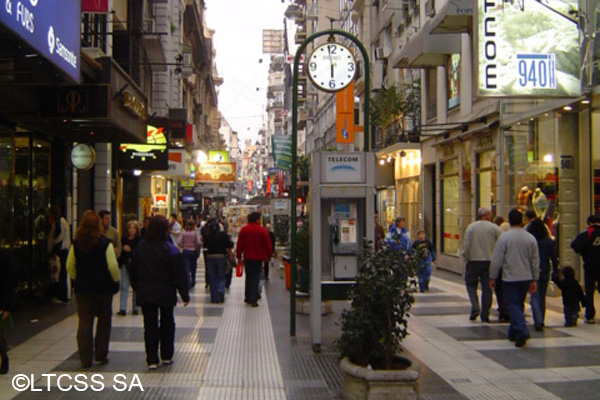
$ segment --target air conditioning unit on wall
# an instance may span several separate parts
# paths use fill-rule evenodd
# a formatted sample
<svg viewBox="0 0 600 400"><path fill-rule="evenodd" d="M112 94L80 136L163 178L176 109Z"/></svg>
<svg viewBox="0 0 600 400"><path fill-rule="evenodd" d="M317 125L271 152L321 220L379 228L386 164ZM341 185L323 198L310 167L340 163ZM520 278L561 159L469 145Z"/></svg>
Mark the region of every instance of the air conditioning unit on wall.
<svg viewBox="0 0 600 400"><path fill-rule="evenodd" d="M374 51L375 59L380 60L380 59L384 59L385 57L384 53L384 49L382 47L378 47L374 49Z"/></svg>

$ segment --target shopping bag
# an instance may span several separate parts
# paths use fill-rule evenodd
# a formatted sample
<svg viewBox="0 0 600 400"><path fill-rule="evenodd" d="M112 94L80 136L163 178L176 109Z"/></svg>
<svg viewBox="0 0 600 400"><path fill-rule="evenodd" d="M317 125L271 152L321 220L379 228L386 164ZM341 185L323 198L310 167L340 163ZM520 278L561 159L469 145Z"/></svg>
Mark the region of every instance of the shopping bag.
<svg viewBox="0 0 600 400"><path fill-rule="evenodd" d="M244 267L242 262L238 262L236 268L236 277L242 277L243 275Z"/></svg>
<svg viewBox="0 0 600 400"><path fill-rule="evenodd" d="M57 255L53 255L50 259L49 263L50 273L50 279L52 283L57 283L59 280L59 276L61 267L60 263L60 259Z"/></svg>

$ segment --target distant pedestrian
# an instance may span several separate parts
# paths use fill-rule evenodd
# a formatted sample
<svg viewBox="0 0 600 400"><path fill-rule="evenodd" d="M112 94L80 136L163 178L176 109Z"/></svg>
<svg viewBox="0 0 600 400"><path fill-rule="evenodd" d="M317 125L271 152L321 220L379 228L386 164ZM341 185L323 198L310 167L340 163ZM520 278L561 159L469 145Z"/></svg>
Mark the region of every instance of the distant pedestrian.
<svg viewBox="0 0 600 400"><path fill-rule="evenodd" d="M12 312L14 307L15 291L13 268L10 262L10 258L7 252L0 252L0 265L2 265L2 274L0 277L0 374L7 374L9 370L8 345L5 336L5 331L13 327Z"/></svg>
<svg viewBox="0 0 600 400"><path fill-rule="evenodd" d="M192 220L187 220L185 231L180 233L177 244L182 250L185 266L190 288L194 288L196 284L196 276L198 259L201 251L202 251L202 241L195 229L195 222Z"/></svg>
<svg viewBox="0 0 600 400"><path fill-rule="evenodd" d="M566 266L562 270L563 279L561 280L558 273L553 274L552 280L561 291L562 295L564 318L565 322L564 327L576 327L580 309L580 304L587 309L589 305L579 283L575 278L573 267Z"/></svg>
<svg viewBox="0 0 600 400"><path fill-rule="evenodd" d="M122 247L121 257L119 259L119 267L121 271L120 292L120 310L117 314L121 316L125 316L127 311L128 296L130 287L129 267L135 250L142 239L140 227L138 222L134 220L130 220L126 225L127 235L122 237L121 241ZM132 294L132 315L138 315L138 310L136 293L133 289Z"/></svg>
<svg viewBox="0 0 600 400"><path fill-rule="evenodd" d="M474 322L481 314L481 321L489 324L489 314L492 303L492 292L489 286L490 262L491 258L496 242L502 233L501 229L491 222L492 213L490 209L486 207L479 207L477 214L478 220L472 223L467 228L463 248L463 256L466 262L465 280L467 292L471 303L471 310L469 319ZM481 307L480 305L477 291L479 283L481 286Z"/></svg>
<svg viewBox="0 0 600 400"><path fill-rule="evenodd" d="M130 269L130 275L132 287L137 293L137 303L141 306L144 320L144 337L146 353L146 361L149 369L154 370L158 369L160 345L160 358L165 366L173 363L175 327L174 308L177 303L177 291L181 297L185 307L189 302L189 290L187 282L183 256L175 246L167 240L169 233L169 224L166 218L162 216L155 216L150 219L148 226L145 240L140 243L133 257Z"/></svg>
<svg viewBox="0 0 600 400"><path fill-rule="evenodd" d="M145 238L146 234L146 231L150 217L149 216L145 216L143 220L143 225L141 229L141 234L142 238Z"/></svg>
<svg viewBox="0 0 600 400"><path fill-rule="evenodd" d="M410 250L411 246L411 241L409 232L407 228L405 227L406 223L406 218L402 217L397 217L394 223L389 229L386 235L385 241L387 245L395 251L399 251L403 256L406 256Z"/></svg>
<svg viewBox="0 0 600 400"><path fill-rule="evenodd" d="M510 318L510 324L508 330L508 339L515 342L515 347L523 347L530 336L524 317L524 304L527 293L535 293L539 276L539 253L536 240L532 235L522 228L522 214L517 208L513 208L509 213L508 217L511 228L508 232L502 234L496 243L492 256L490 268L490 287L495 287L496 279L503 280L503 295Z"/></svg>
<svg viewBox="0 0 600 400"><path fill-rule="evenodd" d="M597 283L600 285L600 217L591 214L587 219L588 228L577 236L571 243L571 247L576 253L580 254L583 260L584 278L584 282L587 305L585 312L585 323L591 324L595 323L594 291Z"/></svg>
<svg viewBox="0 0 600 400"><path fill-rule="evenodd" d="M267 230L260 226L258 222L261 215L259 212L253 212L248 215L248 224L243 227L239 232L236 250L236 254L238 263L243 261L245 270L245 297L244 301L254 307L258 307L259 285L260 275L263 263L272 257L272 244Z"/></svg>
<svg viewBox="0 0 600 400"><path fill-rule="evenodd" d="M79 320L77 340L81 365L85 368L91 367L93 358L102 365L109 361L108 357L112 312L112 300L119 287L119 277L118 264L112 242L103 233L103 226L99 216L94 210L88 210L83 215L79 226L75 234L74 242L69 251L67 262L67 270L73 282ZM95 338L93 332L95 317L97 317Z"/></svg>
<svg viewBox="0 0 600 400"><path fill-rule="evenodd" d="M174 244L178 243L178 238L182 230L182 226L178 219L177 214L173 213L171 216L169 223L170 237L170 241Z"/></svg>
<svg viewBox="0 0 600 400"><path fill-rule="evenodd" d="M272 252L271 250L272 256L273 257L277 257L277 254L275 250L276 242L276 238L274 232L272 231L272 227L270 223L266 223L265 225L265 229L266 229L269 235L271 242ZM271 259L268 260L264 262L264 272L265 280L268 281L269 279L269 266L270 268Z"/></svg>
<svg viewBox="0 0 600 400"><path fill-rule="evenodd" d="M68 253L71 245L70 227L66 219L62 217L59 205L52 205L49 211L49 220L51 227L48 238L47 250L51 257L57 257L60 261L60 268L58 276L58 281L54 287L54 294L57 302L67 303L69 299L68 281L66 267Z"/></svg>
<svg viewBox="0 0 600 400"><path fill-rule="evenodd" d="M106 210L102 210L98 213L102 221L103 229L104 227L103 235L110 239L113 244L115 251L117 260L120 256L122 251L122 247L119 233L117 229L111 225L111 215L110 211Z"/></svg>
<svg viewBox="0 0 600 400"><path fill-rule="evenodd" d="M436 254L432 242L426 238L426 233L424 229L420 229L417 233L417 240L413 241L412 249L419 258L418 280L420 292L424 292L429 291L429 283L432 269L430 265L436 261Z"/></svg>
<svg viewBox="0 0 600 400"><path fill-rule="evenodd" d="M222 230L218 221L214 219L207 224L205 239L205 257L206 268L210 281L211 303L223 303L225 300L225 291L226 285L225 278L227 267L227 259L228 253L233 247L233 243L230 239L228 234Z"/></svg>
<svg viewBox="0 0 600 400"><path fill-rule="evenodd" d="M537 242L539 253L539 267L540 271L537 283L537 288L535 292L531 294L530 299L534 323L535 331L543 331L545 323L546 299L546 294L551 274L550 270L552 266L552 273L556 272L559 266L556 251L555 242L549 235L546 226L542 220L535 218L529 224L527 231L534 236Z"/></svg>

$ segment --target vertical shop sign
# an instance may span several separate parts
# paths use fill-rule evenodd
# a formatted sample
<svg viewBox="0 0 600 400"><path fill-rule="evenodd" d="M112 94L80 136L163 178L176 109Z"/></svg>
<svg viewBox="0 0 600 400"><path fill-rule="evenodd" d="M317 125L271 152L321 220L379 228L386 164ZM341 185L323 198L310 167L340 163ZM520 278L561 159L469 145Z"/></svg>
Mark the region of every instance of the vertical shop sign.
<svg viewBox="0 0 600 400"><path fill-rule="evenodd" d="M350 82L348 86L342 90L336 93L336 143L350 144L354 142L355 138L354 137L354 83Z"/></svg>

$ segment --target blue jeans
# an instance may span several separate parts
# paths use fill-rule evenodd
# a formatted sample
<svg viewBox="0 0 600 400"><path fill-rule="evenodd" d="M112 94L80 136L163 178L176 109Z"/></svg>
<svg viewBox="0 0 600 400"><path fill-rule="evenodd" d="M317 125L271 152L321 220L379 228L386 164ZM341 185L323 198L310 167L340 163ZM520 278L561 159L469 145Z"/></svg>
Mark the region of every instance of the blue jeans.
<svg viewBox="0 0 600 400"><path fill-rule="evenodd" d="M524 307L525 301L531 281L503 281L503 293L507 309L510 319L510 324L508 328L508 335L509 339L516 339L522 337L529 337L529 332L525 322L524 311Z"/></svg>
<svg viewBox="0 0 600 400"><path fill-rule="evenodd" d="M530 300L533 318L535 324L544 324L546 307L546 296L549 280L549 273L540 273L540 276L537 282L537 287L536 292L531 295Z"/></svg>
<svg viewBox="0 0 600 400"><path fill-rule="evenodd" d="M432 269L431 268L431 264L432 263L428 262L419 265L418 278L420 292L423 292L429 289L429 283Z"/></svg>
<svg viewBox="0 0 600 400"><path fill-rule="evenodd" d="M198 255L198 251L184 249L182 253L184 260L186 270L186 274L188 282L188 287L194 287L196 283L196 275Z"/></svg>
<svg viewBox="0 0 600 400"><path fill-rule="evenodd" d="M211 301L214 302L220 301L219 300L220 295L224 297L225 289L225 283L226 261L225 256L216 258L214 257L206 257L206 266L210 282Z"/></svg>
<svg viewBox="0 0 600 400"><path fill-rule="evenodd" d="M128 295L130 287L130 280L126 266L122 266L121 270L120 293L120 311L127 312ZM132 288L132 311L138 312L136 292Z"/></svg>

